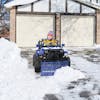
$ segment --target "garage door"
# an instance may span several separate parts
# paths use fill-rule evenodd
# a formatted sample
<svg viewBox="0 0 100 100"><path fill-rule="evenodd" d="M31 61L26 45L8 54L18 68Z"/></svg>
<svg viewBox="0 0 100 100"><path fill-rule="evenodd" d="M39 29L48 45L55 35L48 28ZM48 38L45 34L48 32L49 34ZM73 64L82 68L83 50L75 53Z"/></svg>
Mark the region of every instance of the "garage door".
<svg viewBox="0 0 100 100"><path fill-rule="evenodd" d="M95 30L94 29L94 24L95 26L94 21L94 17L92 16L62 16L61 19L61 32L62 30L61 34L62 32L61 40L62 38L62 43L65 43L66 46L92 46L94 42L94 37L95 39L94 34Z"/></svg>
<svg viewBox="0 0 100 100"><path fill-rule="evenodd" d="M48 31L53 30L53 19L54 17L50 15L49 16L47 15L27 15L19 14L18 16L17 14L16 22L17 26L16 24L17 27L16 32L16 41L19 47L35 47L38 41L47 37L47 35Z"/></svg>

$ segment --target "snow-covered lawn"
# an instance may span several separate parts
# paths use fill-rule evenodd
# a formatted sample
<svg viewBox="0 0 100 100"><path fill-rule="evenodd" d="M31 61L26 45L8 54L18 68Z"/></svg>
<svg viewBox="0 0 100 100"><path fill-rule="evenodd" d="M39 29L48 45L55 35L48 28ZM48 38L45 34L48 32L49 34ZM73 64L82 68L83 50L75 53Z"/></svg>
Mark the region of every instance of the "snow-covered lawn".
<svg viewBox="0 0 100 100"><path fill-rule="evenodd" d="M27 67L29 66L28 61L24 58L21 57L20 52L21 50L13 43L1 38L0 41L0 100L100 100L100 95L99 97L100 91L100 86L99 88L100 81L100 77L99 79L100 73L99 74L100 69L100 65L99 64L95 64L91 62L88 61L82 57L78 55L70 55L72 61L72 65L70 69L70 67L64 67L60 69L57 70L54 76L50 77L42 77L34 72L34 69Z"/></svg>

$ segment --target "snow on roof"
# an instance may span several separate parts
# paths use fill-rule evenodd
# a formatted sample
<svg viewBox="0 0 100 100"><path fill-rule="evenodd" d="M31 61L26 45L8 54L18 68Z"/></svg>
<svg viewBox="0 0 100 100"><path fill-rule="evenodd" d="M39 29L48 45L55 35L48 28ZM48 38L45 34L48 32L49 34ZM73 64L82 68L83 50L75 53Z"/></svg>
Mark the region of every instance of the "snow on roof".
<svg viewBox="0 0 100 100"><path fill-rule="evenodd" d="M7 8L10 8L14 6L21 5L29 4L38 0L14 0L10 2L5 4L6 9Z"/></svg>
<svg viewBox="0 0 100 100"><path fill-rule="evenodd" d="M37 1L42 1L40 0L14 0L6 4L5 5L6 8L10 8L14 6L22 5L29 4L36 1L39 2ZM90 7L94 8L95 9L99 9L100 11L100 5L86 1L80 0L71 0L73 1L77 1L75 2L81 3Z"/></svg>

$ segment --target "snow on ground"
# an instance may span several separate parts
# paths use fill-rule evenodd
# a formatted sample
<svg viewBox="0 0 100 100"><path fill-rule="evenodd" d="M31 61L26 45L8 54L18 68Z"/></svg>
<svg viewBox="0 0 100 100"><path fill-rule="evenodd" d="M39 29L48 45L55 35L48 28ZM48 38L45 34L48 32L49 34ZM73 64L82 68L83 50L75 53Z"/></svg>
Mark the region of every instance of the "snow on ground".
<svg viewBox="0 0 100 100"><path fill-rule="evenodd" d="M84 74L77 70L75 70L69 67L66 68L65 66L64 68L62 68L56 71L55 76L54 76L57 81L61 83L66 85L67 82L76 81L77 81L77 79L85 78ZM65 77L66 75L66 79Z"/></svg>
<svg viewBox="0 0 100 100"><path fill-rule="evenodd" d="M71 81L76 81L79 79L85 78L84 74L83 73L79 71L68 67L64 67L58 70L57 70L56 74L52 77L40 77L39 75L35 74L33 69L29 69L28 67L28 63L26 59L22 58L20 55L20 50L14 43L10 42L9 41L2 38L0 40L0 100L43 100L43 98L46 94L60 94L63 88L68 85ZM69 99L66 100L71 100L69 95ZM69 94L68 92L67 95ZM44 98L46 100L48 99L46 99Z"/></svg>
<svg viewBox="0 0 100 100"><path fill-rule="evenodd" d="M91 62L89 62L85 59L83 59L80 57L76 57L72 56L71 58L73 63L77 64L76 65L76 67L74 66L72 67L79 69L80 69L80 65L81 67L81 71L84 71L85 72L92 77L96 78L94 79L100 81L100 65L99 64L95 64Z"/></svg>
<svg viewBox="0 0 100 100"><path fill-rule="evenodd" d="M75 56L71 55L72 67L73 68L78 70L84 73L85 73L87 79L85 80L81 80L78 82L73 82L73 83L69 85L69 87L73 87L71 90L70 88L69 95L65 95L64 97L65 99L63 100L65 100L69 97L69 99L67 100L100 100L100 64L95 64L92 62L86 61L88 60L81 58L83 57ZM66 91L65 89L63 93L64 95L67 90L68 93L68 88ZM80 98L80 96L81 92L83 96ZM70 95L71 95L73 96L69 96Z"/></svg>

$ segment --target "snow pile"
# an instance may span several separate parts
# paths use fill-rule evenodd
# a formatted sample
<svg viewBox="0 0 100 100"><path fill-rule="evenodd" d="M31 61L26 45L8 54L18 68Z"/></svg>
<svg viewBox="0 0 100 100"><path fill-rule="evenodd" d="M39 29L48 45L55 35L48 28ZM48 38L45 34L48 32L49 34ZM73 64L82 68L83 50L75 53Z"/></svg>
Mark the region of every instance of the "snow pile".
<svg viewBox="0 0 100 100"><path fill-rule="evenodd" d="M62 67L62 68L57 70L54 76L57 81L62 84L64 84L68 83L72 81L77 81L79 79L85 78L84 74L77 70L75 70L70 67Z"/></svg>
<svg viewBox="0 0 100 100"><path fill-rule="evenodd" d="M28 64L26 59L21 58L20 54L20 50L14 43L10 42L9 41L2 38L0 40L0 100L43 100L44 95L50 93L60 93L62 86L64 87L66 85L70 82L76 80L80 79L85 77L82 73L78 71L68 67L60 69L58 69L53 77L41 77L35 73L33 69L28 69Z"/></svg>
<svg viewBox="0 0 100 100"><path fill-rule="evenodd" d="M17 46L13 43L8 42L8 40L6 40L3 38L1 38L0 41L0 60L1 64L0 62L1 65L3 60L4 62L6 60L8 62L12 60L14 59L15 56L19 56L20 54L20 50L21 49L17 48ZM14 54L16 55L13 55ZM8 60L8 58L9 58L9 59ZM3 62L3 64L4 64L4 63ZM11 60L10 60L10 59L11 59Z"/></svg>

